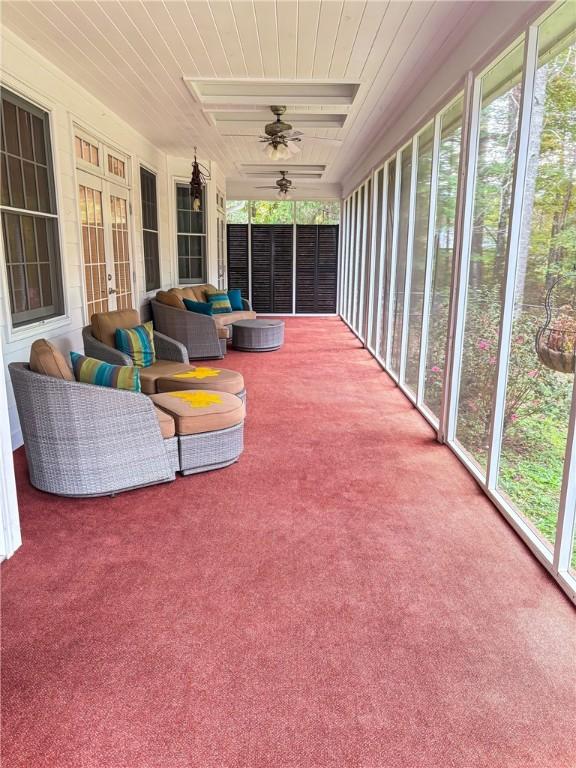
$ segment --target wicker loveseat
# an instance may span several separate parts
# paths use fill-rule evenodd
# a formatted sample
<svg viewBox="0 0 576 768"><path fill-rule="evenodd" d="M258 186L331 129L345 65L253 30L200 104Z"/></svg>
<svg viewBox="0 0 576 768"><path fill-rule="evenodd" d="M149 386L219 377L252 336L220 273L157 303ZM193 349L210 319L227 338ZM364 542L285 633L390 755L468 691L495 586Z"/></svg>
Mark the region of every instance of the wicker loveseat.
<svg viewBox="0 0 576 768"><path fill-rule="evenodd" d="M208 284L178 288L172 288L168 291L159 291L151 302L155 328L165 335L178 341L186 347L190 359L222 358L225 354L227 341L231 336L231 324L239 320L256 319L256 314L252 310L248 301L243 299L244 310L210 316L188 311L183 302L184 298L206 303L206 291L215 292L217 288Z"/></svg>

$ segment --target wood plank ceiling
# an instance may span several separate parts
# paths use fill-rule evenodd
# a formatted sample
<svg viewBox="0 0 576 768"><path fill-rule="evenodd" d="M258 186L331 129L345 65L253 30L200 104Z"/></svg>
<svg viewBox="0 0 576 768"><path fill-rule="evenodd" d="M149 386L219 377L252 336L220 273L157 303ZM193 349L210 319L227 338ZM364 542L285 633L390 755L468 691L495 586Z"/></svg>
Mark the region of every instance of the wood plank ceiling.
<svg viewBox="0 0 576 768"><path fill-rule="evenodd" d="M337 185L381 132L384 124L405 101L407 92L419 90L432 68L440 62L475 21L483 3L464 0L447 1L315 0L137 0L21 2L6 0L1 4L4 24L77 81L162 150L176 156L190 157L194 144L199 146L201 157L215 159L231 181L247 181L242 166L268 162L255 138L222 136L195 100L182 78L321 80L361 83L342 128L302 127L307 135L343 139L340 148L303 140L301 153L281 165L304 164L327 166L321 181ZM291 111L335 111L328 106L310 107L300 105ZM265 107L245 104L244 112ZM277 162L270 167L275 176L278 166ZM249 133L245 125L236 133Z"/></svg>

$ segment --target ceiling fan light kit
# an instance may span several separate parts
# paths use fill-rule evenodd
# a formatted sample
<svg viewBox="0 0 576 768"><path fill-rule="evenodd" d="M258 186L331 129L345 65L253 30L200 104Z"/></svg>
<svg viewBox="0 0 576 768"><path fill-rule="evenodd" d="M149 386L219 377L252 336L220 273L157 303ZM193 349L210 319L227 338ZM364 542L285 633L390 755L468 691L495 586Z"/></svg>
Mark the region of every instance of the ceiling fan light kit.
<svg viewBox="0 0 576 768"><path fill-rule="evenodd" d="M263 150L268 157L273 161L282 160L286 160L290 158L292 154L286 145L280 142L280 143L268 144L268 143L264 145Z"/></svg>
<svg viewBox="0 0 576 768"><path fill-rule="evenodd" d="M265 125L264 130L264 135L260 135L259 139L263 144L263 151L272 161L287 160L298 153L302 150L299 145L304 135L301 131L293 130L292 125L280 119L286 111L286 106L273 105L269 108L276 117L274 121ZM330 140L317 137L308 137L309 139L317 141L327 141L332 143L337 140Z"/></svg>

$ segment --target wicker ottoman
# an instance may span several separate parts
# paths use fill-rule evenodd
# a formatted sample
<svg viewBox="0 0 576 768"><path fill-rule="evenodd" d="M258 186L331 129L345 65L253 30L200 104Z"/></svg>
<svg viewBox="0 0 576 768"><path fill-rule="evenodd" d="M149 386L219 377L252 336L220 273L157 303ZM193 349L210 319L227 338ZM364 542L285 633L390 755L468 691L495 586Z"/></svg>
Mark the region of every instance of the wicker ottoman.
<svg viewBox="0 0 576 768"><path fill-rule="evenodd" d="M240 373L231 370L205 366L199 366L190 371L179 373L169 376L161 377L156 380L156 388L158 393L189 390L204 390L209 387L211 391L225 392L235 395L245 402L246 396L243 377Z"/></svg>
<svg viewBox="0 0 576 768"><path fill-rule="evenodd" d="M197 473L225 467L237 461L243 449L243 431L245 408L242 400L233 394L211 390L187 390L161 393L150 396L155 405L170 415L174 420L179 447L180 471L185 475Z"/></svg>
<svg viewBox="0 0 576 768"><path fill-rule="evenodd" d="M283 345L284 339L284 322L280 320L267 320L257 319L255 320L244 320L236 322L232 324L232 345L234 349L245 351L261 352L270 351L278 349Z"/></svg>

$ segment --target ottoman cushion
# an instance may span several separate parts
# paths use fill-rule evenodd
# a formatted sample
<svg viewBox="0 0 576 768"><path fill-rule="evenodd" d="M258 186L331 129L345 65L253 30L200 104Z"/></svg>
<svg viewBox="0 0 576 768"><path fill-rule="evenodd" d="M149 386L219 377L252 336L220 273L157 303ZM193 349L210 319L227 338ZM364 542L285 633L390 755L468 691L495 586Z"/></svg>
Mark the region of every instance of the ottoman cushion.
<svg viewBox="0 0 576 768"><path fill-rule="evenodd" d="M241 320L256 319L257 317L256 312L249 310L245 310L243 311L234 311L213 316L214 321L219 328Z"/></svg>
<svg viewBox="0 0 576 768"><path fill-rule="evenodd" d="M193 367L188 364L165 360L158 360L150 366L138 369L140 373L141 391L145 394L152 394L156 392L156 382L159 377L164 376L170 376L175 373L186 371Z"/></svg>
<svg viewBox="0 0 576 768"><path fill-rule="evenodd" d="M226 339L231 338L231 331L229 326L217 326L217 331L219 340L220 339Z"/></svg>
<svg viewBox="0 0 576 768"><path fill-rule="evenodd" d="M171 438L175 436L175 426L174 419L166 412L155 406L154 409L161 431L162 437L166 439Z"/></svg>
<svg viewBox="0 0 576 768"><path fill-rule="evenodd" d="M163 393L150 396L156 405L173 417L178 435L189 435L210 432L230 428L243 422L245 415L244 403L236 396L228 393L209 390L190 390Z"/></svg>
<svg viewBox="0 0 576 768"><path fill-rule="evenodd" d="M214 391L225 392L236 395L244 390L244 380L241 374L232 370L203 366L199 366L190 371L179 373L169 376L163 376L156 380L156 391L160 393L172 391L209 388Z"/></svg>

